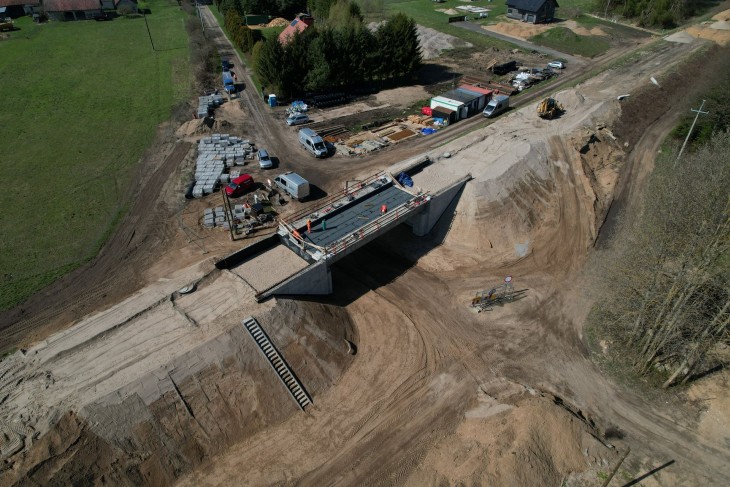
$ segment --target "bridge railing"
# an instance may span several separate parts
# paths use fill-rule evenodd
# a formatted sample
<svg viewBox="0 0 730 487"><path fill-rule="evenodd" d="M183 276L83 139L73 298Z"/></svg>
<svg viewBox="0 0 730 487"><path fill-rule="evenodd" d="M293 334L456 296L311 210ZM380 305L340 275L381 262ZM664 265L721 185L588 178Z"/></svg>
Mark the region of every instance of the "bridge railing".
<svg viewBox="0 0 730 487"><path fill-rule="evenodd" d="M347 189L344 189L313 204L301 210L286 217L286 221L289 226L294 227L300 220L305 220L314 213L319 213L322 217L322 211L327 208L330 207L339 201L344 200L343 205L350 203L350 201L347 201L348 196L355 194L376 181L385 178L388 180L385 184L392 183L393 179L385 173L381 172L361 181L357 184ZM340 208L340 207L331 209L334 210Z"/></svg>
<svg viewBox="0 0 730 487"><path fill-rule="evenodd" d="M405 203L388 211L380 217L365 225L358 230L328 245L323 248L317 247L323 251L326 259L343 251L372 234L378 232L382 228L393 222L413 213L430 200L430 195L424 193Z"/></svg>

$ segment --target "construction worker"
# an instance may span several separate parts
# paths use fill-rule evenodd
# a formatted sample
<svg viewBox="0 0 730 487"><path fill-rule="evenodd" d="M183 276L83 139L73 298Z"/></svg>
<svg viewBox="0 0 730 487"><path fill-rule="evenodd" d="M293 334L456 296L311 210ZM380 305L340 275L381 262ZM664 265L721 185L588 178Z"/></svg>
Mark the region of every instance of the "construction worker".
<svg viewBox="0 0 730 487"><path fill-rule="evenodd" d="M387 211L387 206L386 204L382 204L380 210L381 214L385 214Z"/></svg>
<svg viewBox="0 0 730 487"><path fill-rule="evenodd" d="M326 220L324 219L322 219L322 221L321 225L322 231L326 231Z"/></svg>
<svg viewBox="0 0 730 487"><path fill-rule="evenodd" d="M300 234L297 230L293 230L293 232L292 232L294 237L299 240L302 240L302 238Z"/></svg>
<svg viewBox="0 0 730 487"><path fill-rule="evenodd" d="M308 219L306 223L307 229L307 233L311 234L311 227L312 223L310 219Z"/></svg>

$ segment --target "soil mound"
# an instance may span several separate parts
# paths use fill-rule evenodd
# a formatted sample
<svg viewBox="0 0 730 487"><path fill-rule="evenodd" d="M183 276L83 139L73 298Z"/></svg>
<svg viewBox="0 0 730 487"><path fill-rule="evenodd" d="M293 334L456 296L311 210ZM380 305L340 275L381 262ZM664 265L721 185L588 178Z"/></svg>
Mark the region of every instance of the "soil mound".
<svg viewBox="0 0 730 487"><path fill-rule="evenodd" d="M573 412L544 397L527 397L488 417L467 414L467 418L454 433L429 452L418 471L409 478L406 485L469 485L472 479L480 479L481 485L568 485L569 477L592 467L609 465L615 462L616 452L599 441L589 425ZM485 401L497 402L488 396Z"/></svg>

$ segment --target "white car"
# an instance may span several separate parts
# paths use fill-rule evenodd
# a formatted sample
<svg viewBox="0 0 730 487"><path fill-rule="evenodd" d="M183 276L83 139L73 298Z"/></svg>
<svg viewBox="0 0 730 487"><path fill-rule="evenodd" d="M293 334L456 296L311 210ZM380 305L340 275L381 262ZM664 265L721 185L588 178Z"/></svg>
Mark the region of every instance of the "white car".
<svg viewBox="0 0 730 487"><path fill-rule="evenodd" d="M290 126L295 125L306 123L310 121L310 119L307 114L298 113L290 116L286 119L286 123Z"/></svg>
<svg viewBox="0 0 730 487"><path fill-rule="evenodd" d="M548 67L558 69L564 69L566 64L561 61L555 60L556 61L552 61L547 64Z"/></svg>

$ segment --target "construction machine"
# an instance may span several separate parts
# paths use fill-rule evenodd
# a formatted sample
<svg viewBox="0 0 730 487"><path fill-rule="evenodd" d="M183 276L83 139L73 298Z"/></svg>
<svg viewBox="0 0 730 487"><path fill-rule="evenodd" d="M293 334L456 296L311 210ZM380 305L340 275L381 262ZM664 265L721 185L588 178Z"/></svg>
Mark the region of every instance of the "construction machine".
<svg viewBox="0 0 730 487"><path fill-rule="evenodd" d="M563 105L553 98L550 97L543 100L538 104L537 109L538 116L545 119L552 119L564 112L564 108Z"/></svg>
<svg viewBox="0 0 730 487"><path fill-rule="evenodd" d="M522 298L527 291L526 289L514 291L512 276L506 276L503 283L482 291L478 291L471 301L471 306L476 312L491 311L495 305L501 306L505 304Z"/></svg>

